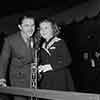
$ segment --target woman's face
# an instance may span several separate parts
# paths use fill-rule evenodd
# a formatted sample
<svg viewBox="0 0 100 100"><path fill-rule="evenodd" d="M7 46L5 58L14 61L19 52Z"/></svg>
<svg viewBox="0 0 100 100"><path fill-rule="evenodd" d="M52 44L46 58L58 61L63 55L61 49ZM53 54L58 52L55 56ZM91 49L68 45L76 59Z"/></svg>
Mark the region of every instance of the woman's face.
<svg viewBox="0 0 100 100"><path fill-rule="evenodd" d="M43 22L41 23L40 24L40 34L44 39L48 40L53 37L53 30L52 23L48 22Z"/></svg>

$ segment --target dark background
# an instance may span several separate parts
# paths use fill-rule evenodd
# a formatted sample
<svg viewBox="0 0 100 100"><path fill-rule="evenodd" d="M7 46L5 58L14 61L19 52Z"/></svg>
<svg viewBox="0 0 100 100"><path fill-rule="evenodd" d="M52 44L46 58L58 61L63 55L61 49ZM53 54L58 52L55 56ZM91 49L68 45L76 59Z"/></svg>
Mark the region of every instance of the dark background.
<svg viewBox="0 0 100 100"><path fill-rule="evenodd" d="M0 3L0 13L1 11L0 16L1 17L12 14L12 13L16 13L19 12L17 13L25 12L29 10L33 10L34 11L44 9L46 9L47 14L49 10L50 14L52 14L65 10L63 9L67 9L75 6L76 5L80 4L86 1L89 1L87 0L27 0L29 1L25 0L12 0L6 1L8 0L2 0Z"/></svg>
<svg viewBox="0 0 100 100"><path fill-rule="evenodd" d="M68 46L70 52L72 57L72 63L70 67L69 65L70 72L71 70L72 77L74 81L76 90L79 91L80 91L80 85L82 84L80 78L80 51L86 49L92 48L94 50L99 47L100 43L99 45L100 30L99 26L100 18L98 13L98 16L97 16L90 18L86 17L80 21L76 22L78 21L73 20L71 23L67 24L63 23L59 23L61 27L61 33L64 33L60 35L65 41ZM21 0L14 0L10 1L3 0L0 4L0 18L1 20L6 17L9 16L7 17L14 15L14 14L18 15L23 13L30 12L30 11L34 13L34 12L38 12L39 14L39 16L52 16L62 12L66 10L68 10L85 2L90 2L87 0L51 0L27 0L29 1ZM5 32L0 34L0 41L1 47L2 49L3 39L3 38L9 35L5 29ZM12 25L12 29L10 27L9 32L13 30L16 31L17 31L17 28L14 28L16 27ZM3 24L7 26L8 25L9 27L9 23L5 23ZM92 75L96 77L100 77L99 76L95 76L95 71ZM94 89L93 91L89 91L95 93L96 90ZM89 40L91 40L90 44L88 44L89 42ZM90 39L88 39L88 36L90 36ZM94 81L97 79L95 78L93 79L96 79L92 81ZM91 0L91 2L93 1L95 0ZM15 20L11 20L9 21L13 21ZM98 87L99 89L100 87L100 86ZM37 15L38 17L38 14Z"/></svg>

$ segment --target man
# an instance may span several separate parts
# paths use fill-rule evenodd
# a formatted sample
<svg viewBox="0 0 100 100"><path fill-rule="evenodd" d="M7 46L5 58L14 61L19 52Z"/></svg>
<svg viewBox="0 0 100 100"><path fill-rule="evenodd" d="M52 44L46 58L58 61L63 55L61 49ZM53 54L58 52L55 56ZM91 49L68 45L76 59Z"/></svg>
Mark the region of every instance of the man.
<svg viewBox="0 0 100 100"><path fill-rule="evenodd" d="M11 86L27 88L31 87L30 86L30 75L31 63L35 62L34 61L33 42L31 42L31 49L29 43L30 37L32 37L35 31L35 19L33 17L29 16L25 16L20 18L19 19L18 29L19 27L20 31L15 34L12 35L7 37L5 40L0 57L0 85L4 87L8 86L7 85L6 82L7 84L6 77L6 72L8 68L9 70L9 78ZM27 98L19 96L15 96L14 99L15 100L27 100ZM8 66L9 64L9 68Z"/></svg>

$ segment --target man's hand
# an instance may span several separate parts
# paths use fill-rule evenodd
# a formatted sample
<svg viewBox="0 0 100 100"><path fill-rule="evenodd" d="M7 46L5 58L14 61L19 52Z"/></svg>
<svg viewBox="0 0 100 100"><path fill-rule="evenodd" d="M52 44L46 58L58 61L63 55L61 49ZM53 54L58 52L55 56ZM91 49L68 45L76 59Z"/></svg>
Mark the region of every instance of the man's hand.
<svg viewBox="0 0 100 100"><path fill-rule="evenodd" d="M7 87L6 82L6 80L4 79L0 79L0 87Z"/></svg>

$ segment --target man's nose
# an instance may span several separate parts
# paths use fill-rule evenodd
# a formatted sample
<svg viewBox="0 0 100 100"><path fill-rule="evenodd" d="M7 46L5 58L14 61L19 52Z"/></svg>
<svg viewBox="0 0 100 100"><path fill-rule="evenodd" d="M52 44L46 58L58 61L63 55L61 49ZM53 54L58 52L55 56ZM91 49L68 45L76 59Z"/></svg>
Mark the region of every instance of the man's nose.
<svg viewBox="0 0 100 100"><path fill-rule="evenodd" d="M28 28L31 30L29 31L33 31L33 27Z"/></svg>

